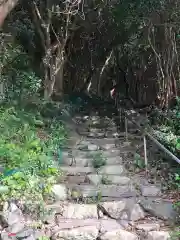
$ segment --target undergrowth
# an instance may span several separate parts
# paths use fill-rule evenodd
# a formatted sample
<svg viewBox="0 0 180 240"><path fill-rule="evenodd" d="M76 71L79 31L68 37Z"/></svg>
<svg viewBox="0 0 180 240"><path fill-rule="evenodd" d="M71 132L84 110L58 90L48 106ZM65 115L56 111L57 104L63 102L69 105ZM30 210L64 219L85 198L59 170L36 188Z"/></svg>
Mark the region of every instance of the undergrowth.
<svg viewBox="0 0 180 240"><path fill-rule="evenodd" d="M153 133L158 140L177 157L180 158L180 104L180 98L177 98L176 105L173 109L169 109L168 111L162 111L158 110L152 113L150 117L151 122L154 128ZM169 164L169 170L167 171L171 172L165 177L166 182L168 182L168 186L167 187L169 191L175 192L174 208L177 213L177 217L176 222L179 227L180 219L180 168L178 163L176 167L170 166L174 164ZM174 235L172 239L179 239L180 234L180 230L176 230L173 234Z"/></svg>
<svg viewBox="0 0 180 240"><path fill-rule="evenodd" d="M26 204L39 203L45 200L46 196L50 194L52 185L56 180L56 176L61 174L58 165L58 161L55 161L55 155L57 160L61 161L60 146L65 143L66 136L66 132L63 125L59 122L52 120L43 119L37 112L37 114L20 109L16 107L0 107L0 132L1 136L0 141L0 158L1 162L0 171L0 197L1 205L5 200L16 199L22 199Z"/></svg>

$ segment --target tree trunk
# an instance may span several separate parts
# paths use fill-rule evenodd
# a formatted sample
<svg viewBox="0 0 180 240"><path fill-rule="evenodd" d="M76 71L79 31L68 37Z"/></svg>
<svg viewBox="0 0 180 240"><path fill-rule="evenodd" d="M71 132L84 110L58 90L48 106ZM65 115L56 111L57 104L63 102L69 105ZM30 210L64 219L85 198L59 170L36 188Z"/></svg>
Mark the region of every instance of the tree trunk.
<svg viewBox="0 0 180 240"><path fill-rule="evenodd" d="M65 61L62 61L61 64L61 66L55 77L56 78L55 80L55 84L54 88L55 92L59 99L60 97L60 100L63 96L64 88L63 84L64 86L63 82L64 84L64 69Z"/></svg>
<svg viewBox="0 0 180 240"><path fill-rule="evenodd" d="M0 0L0 28L1 28L3 24L5 19L7 16L17 4L19 0Z"/></svg>

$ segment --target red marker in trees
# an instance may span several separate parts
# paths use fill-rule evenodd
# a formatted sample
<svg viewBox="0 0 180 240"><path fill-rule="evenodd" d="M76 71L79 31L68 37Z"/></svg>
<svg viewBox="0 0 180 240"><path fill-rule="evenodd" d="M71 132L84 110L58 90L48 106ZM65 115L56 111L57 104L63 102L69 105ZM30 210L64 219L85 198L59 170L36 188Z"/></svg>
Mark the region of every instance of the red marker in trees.
<svg viewBox="0 0 180 240"><path fill-rule="evenodd" d="M110 91L110 95L113 100L115 97L116 91L115 87Z"/></svg>

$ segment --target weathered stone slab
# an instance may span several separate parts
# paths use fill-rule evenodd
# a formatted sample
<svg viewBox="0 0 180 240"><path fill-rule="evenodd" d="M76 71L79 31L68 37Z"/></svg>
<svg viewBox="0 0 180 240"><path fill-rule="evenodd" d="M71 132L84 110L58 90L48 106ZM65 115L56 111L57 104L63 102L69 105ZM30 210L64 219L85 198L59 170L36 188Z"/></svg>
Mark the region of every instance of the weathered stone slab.
<svg viewBox="0 0 180 240"><path fill-rule="evenodd" d="M61 166L61 170L67 175L74 175L84 173L93 173L94 171L95 170L91 167L87 167L73 166Z"/></svg>
<svg viewBox="0 0 180 240"><path fill-rule="evenodd" d="M155 201L155 199L153 198L150 198L146 199L142 199L140 202L140 204L144 209L146 211L150 214L163 220L171 220L175 219L176 215L177 215L173 207L173 205L172 203L168 201L162 200Z"/></svg>
<svg viewBox="0 0 180 240"><path fill-rule="evenodd" d="M100 209L102 210L105 215L109 215L111 218L116 219L121 219L122 214L126 207L126 200L121 200L123 201L106 202L98 204L102 207Z"/></svg>
<svg viewBox="0 0 180 240"><path fill-rule="evenodd" d="M125 170L123 166L124 165L106 165L101 168L100 169L98 172L99 174L110 175L121 175L125 174Z"/></svg>
<svg viewBox="0 0 180 240"><path fill-rule="evenodd" d="M170 240L170 236L168 232L162 231L152 231L148 233L147 240Z"/></svg>
<svg viewBox="0 0 180 240"><path fill-rule="evenodd" d="M111 239L116 240L138 240L138 236L137 235L121 229L117 230L107 232L100 237L101 240L113 240Z"/></svg>
<svg viewBox="0 0 180 240"><path fill-rule="evenodd" d="M91 183L95 185L104 184L108 185L112 184L123 185L128 185L130 183L130 179L128 177L115 175L107 175L109 176L103 175L94 174L91 174L87 175L87 177ZM105 178L107 180L106 183L103 183L103 178Z"/></svg>
<svg viewBox="0 0 180 240"><path fill-rule="evenodd" d="M58 231L51 239L56 240L54 239L67 240L93 240L97 239L98 235L98 228L95 226L86 226L82 227L70 229L67 229Z"/></svg>
<svg viewBox="0 0 180 240"><path fill-rule="evenodd" d="M114 219L121 219L131 221L136 221L145 217L145 215L143 211L139 205L137 203L136 205L135 199L124 199L120 201L108 202L100 203L101 208L100 208L103 212L105 214L109 216Z"/></svg>
<svg viewBox="0 0 180 240"><path fill-rule="evenodd" d="M86 198L87 197L95 197L100 195L102 197L113 197L117 198L124 197L132 197L137 196L137 193L133 187L128 185L128 186L107 185L102 185L102 184L98 186L94 186L86 184L80 185L70 185L69 183L68 188L71 189L69 190L74 189L80 193L82 197Z"/></svg>
<svg viewBox="0 0 180 240"><path fill-rule="evenodd" d="M154 185L141 185L140 188L142 195L146 197L155 196L160 196L161 194L161 189L158 187Z"/></svg>
<svg viewBox="0 0 180 240"><path fill-rule="evenodd" d="M97 205L95 204L78 204L68 203L64 203L60 205L59 206L58 210L59 216L59 221L60 219L60 218L75 219L98 219L97 209Z"/></svg>

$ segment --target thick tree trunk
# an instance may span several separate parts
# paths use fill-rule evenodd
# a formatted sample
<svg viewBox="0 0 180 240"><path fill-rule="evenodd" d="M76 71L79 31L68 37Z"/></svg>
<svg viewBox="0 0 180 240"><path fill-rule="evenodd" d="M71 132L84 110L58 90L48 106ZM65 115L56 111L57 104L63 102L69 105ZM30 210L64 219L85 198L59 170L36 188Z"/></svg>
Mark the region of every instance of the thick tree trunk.
<svg viewBox="0 0 180 240"><path fill-rule="evenodd" d="M1 28L3 24L5 19L7 16L17 4L19 0L0 0L0 28Z"/></svg>

